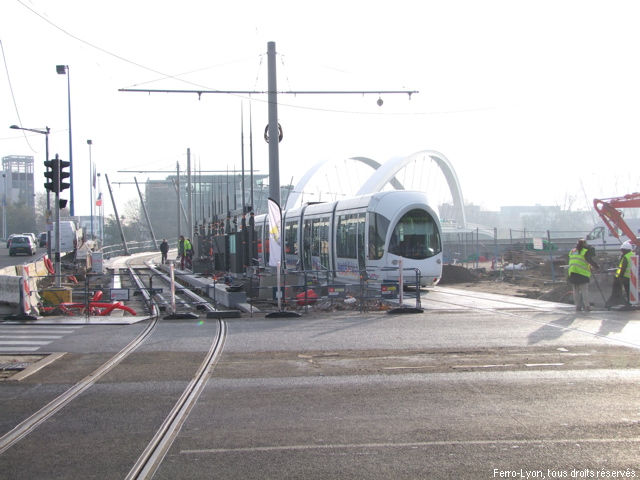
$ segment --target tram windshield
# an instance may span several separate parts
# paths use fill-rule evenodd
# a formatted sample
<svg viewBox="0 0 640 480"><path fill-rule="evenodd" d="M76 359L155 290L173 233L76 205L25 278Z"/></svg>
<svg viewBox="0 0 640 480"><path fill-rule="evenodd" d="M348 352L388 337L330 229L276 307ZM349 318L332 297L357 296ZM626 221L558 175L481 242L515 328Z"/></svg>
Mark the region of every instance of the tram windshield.
<svg viewBox="0 0 640 480"><path fill-rule="evenodd" d="M437 226L433 218L427 211L419 209L415 209L408 212L399 220L394 229L390 241L389 252L396 255L412 259L423 259L431 257L441 252L441 241Z"/></svg>

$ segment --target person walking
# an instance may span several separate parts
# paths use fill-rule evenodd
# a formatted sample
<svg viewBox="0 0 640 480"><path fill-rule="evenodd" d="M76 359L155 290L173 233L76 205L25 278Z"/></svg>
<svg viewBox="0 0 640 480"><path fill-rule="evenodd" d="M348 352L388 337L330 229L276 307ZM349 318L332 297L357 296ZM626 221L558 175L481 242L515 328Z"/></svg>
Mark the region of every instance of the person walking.
<svg viewBox="0 0 640 480"><path fill-rule="evenodd" d="M584 239L579 239L574 249L570 250L569 257L568 281L572 286L575 307L576 311L591 311L588 289L588 285L590 280L592 267L596 269L599 268L595 260L595 249L589 246Z"/></svg>
<svg viewBox="0 0 640 480"><path fill-rule="evenodd" d="M164 264L167 262L167 259L169 247L168 243L166 239L163 239L163 240L160 245L160 252L161 250L162 258L161 263Z"/></svg>
<svg viewBox="0 0 640 480"><path fill-rule="evenodd" d="M180 266L181 270L184 270L185 256L185 237L181 235L180 235L178 243L178 256L180 259Z"/></svg>
<svg viewBox="0 0 640 480"><path fill-rule="evenodd" d="M192 267L193 247L191 243L190 239L186 238L184 242L184 255L186 259L186 267L189 269L193 268Z"/></svg>
<svg viewBox="0 0 640 480"><path fill-rule="evenodd" d="M618 267L616 271L613 283L612 292L610 297L606 304L607 307L621 303L628 305L630 304L629 295L631 270L631 257L633 254L633 248L630 241L625 241L620 248L621 253ZM622 295L622 287L625 291L625 296Z"/></svg>

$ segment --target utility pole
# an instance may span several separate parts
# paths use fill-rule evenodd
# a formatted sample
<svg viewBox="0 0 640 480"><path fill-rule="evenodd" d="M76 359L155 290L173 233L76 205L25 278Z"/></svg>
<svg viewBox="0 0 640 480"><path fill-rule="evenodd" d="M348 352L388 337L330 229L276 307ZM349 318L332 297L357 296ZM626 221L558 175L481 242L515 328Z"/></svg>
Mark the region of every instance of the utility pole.
<svg viewBox="0 0 640 480"><path fill-rule="evenodd" d="M154 233L148 214L145 203L138 184L136 176L134 179L139 196L147 224L154 244L154 247L157 251L158 247L157 242Z"/></svg>
<svg viewBox="0 0 640 480"><path fill-rule="evenodd" d="M124 252L126 256L130 255L123 230L117 210L116 204L113 195L110 183L106 173L105 176L113 207L116 220L120 234L123 246ZM59 236L59 230L57 234Z"/></svg>
<svg viewBox="0 0 640 480"><path fill-rule="evenodd" d="M181 223L180 212L181 208L180 187L180 170L179 161L176 164L176 181L177 205L177 230L178 236L178 242L181 235ZM180 254L180 252L177 253Z"/></svg>
<svg viewBox="0 0 640 480"><path fill-rule="evenodd" d="M187 191L188 227L188 231L187 238L191 238L193 234L193 203L191 169L191 163L190 148L187 148Z"/></svg>
<svg viewBox="0 0 640 480"><path fill-rule="evenodd" d="M268 117L269 121L268 126L269 150L269 196L280 205L280 190L279 167L279 133L277 111L277 90L276 67L276 57L275 42L268 42L267 46L268 68Z"/></svg>
<svg viewBox="0 0 640 480"><path fill-rule="evenodd" d="M242 201L242 208L243 216L246 212L245 197L245 172L244 139L244 123L243 106L241 103L241 173L241 179Z"/></svg>

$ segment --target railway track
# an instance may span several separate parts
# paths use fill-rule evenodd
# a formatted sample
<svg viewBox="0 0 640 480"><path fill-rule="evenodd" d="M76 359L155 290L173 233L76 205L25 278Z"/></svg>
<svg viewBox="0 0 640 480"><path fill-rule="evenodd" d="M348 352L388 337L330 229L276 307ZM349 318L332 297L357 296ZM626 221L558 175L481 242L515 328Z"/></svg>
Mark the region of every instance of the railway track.
<svg viewBox="0 0 640 480"><path fill-rule="evenodd" d="M149 291L148 283L151 278L160 278L163 283L169 281L165 275L149 266L134 265L134 261L129 260L127 266L131 280L135 284L149 306L151 316L145 328L122 349L88 375L14 427L0 438L0 455L26 438L84 393L88 391L109 373L114 371L121 363L155 336L162 327L163 320L159 316L158 294ZM214 332L209 341L210 346L188 384L173 406L128 473L126 478L131 479L150 478L160 465L164 457L190 413L212 372L223 350L227 331L225 322L221 319L211 320ZM214 307L203 299L181 287L176 291L176 311L182 312L196 308L208 311L215 311Z"/></svg>

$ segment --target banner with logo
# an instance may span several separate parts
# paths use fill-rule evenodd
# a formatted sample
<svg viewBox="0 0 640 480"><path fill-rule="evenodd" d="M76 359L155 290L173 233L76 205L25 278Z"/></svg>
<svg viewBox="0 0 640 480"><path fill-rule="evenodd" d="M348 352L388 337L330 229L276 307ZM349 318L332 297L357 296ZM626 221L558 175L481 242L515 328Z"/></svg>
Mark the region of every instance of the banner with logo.
<svg viewBox="0 0 640 480"><path fill-rule="evenodd" d="M269 237L269 266L278 266L281 261L281 209L278 203L269 197L268 202Z"/></svg>

